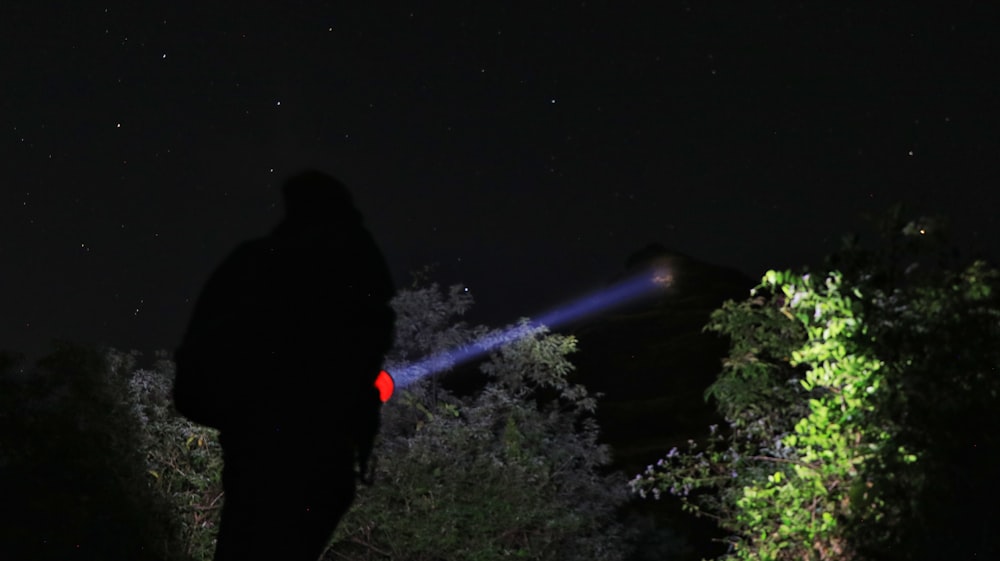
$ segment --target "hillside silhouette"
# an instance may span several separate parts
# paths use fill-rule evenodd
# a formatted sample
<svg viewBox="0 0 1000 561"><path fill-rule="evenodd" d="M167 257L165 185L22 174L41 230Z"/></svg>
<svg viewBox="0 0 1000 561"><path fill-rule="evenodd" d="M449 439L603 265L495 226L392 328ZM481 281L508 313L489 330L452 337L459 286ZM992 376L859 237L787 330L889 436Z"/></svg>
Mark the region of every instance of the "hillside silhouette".
<svg viewBox="0 0 1000 561"><path fill-rule="evenodd" d="M616 451L616 465L627 470L638 470L673 446L704 432L709 424L720 421L713 406L704 400L704 392L717 376L728 343L716 335L702 331L711 313L727 300L745 299L755 282L736 270L710 264L657 244L651 244L629 256L619 277L626 277L642 270L666 270L669 274L668 288L638 302L583 321L572 329L579 340L579 351L574 357L578 380L592 391L604 394L597 414L606 440Z"/></svg>
<svg viewBox="0 0 1000 561"><path fill-rule="evenodd" d="M608 275L608 286L639 274L657 275L666 287L597 315L579 318L555 331L573 334L578 338L578 351L569 357L576 368L571 380L586 386L590 392L602 394L596 413L603 441L612 448L612 468L630 477L663 456L672 446L685 447L688 440L707 437L709 425L724 422L712 403L704 398L707 387L715 381L728 350L728 340L703 331L711 313L729 299L744 300L757 282L735 269L714 265L653 242L624 258L622 270ZM696 519L681 511L679 501L669 496L657 501L634 500L621 516L631 521L644 543L631 559L655 559L662 555L674 559L712 558L723 553L712 540L719 537L719 530L707 519ZM462 365L435 378L435 383L461 395L479 390L484 379L476 373L479 361Z"/></svg>

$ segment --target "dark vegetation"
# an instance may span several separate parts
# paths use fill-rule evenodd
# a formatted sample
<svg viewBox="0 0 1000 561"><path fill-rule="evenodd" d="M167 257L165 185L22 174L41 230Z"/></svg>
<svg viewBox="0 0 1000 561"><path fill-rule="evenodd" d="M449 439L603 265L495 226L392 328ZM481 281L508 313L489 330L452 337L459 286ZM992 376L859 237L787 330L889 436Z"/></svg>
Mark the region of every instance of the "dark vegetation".
<svg viewBox="0 0 1000 561"><path fill-rule="evenodd" d="M702 330L712 312L728 299L744 299L754 281L736 271L714 266L652 244L629 257L623 276L644 268L666 267L672 275L670 286L653 298L585 322L575 328L581 349L577 359L579 382L602 395L596 415L604 438L614 448L614 467L630 474L638 473L672 447L682 445L722 419L703 395L718 374L720 361L726 355L727 341ZM633 525L642 529L637 559L699 559L720 554L723 550L711 540L719 534L716 525L707 518L698 519L682 512L680 501L670 496L658 502L632 501L624 511Z"/></svg>
<svg viewBox="0 0 1000 561"><path fill-rule="evenodd" d="M770 558L936 559L997 557L990 531L997 526L997 393L1000 389L1000 280L994 268L955 255L928 222L903 221L895 214L885 223L886 238L873 248L850 242L816 276L839 270L845 312L865 328L842 342L852 355L879 362L880 390L857 404L857 415L834 426L880 447L821 496L839 497L839 506L811 503L788 508L781 497L798 497L796 471L777 467L774 459L801 461L820 445L776 447L828 394L789 383L804 378L809 365L790 360L807 339L781 286L803 272L785 274L749 299L751 279L654 246L635 254L628 266L670 265L671 288L653 299L569 327L565 335L538 331L484 360L401 391L384 407L375 486L363 489L326 555L326 559L695 559L752 551L748 530L773 529L776 544L791 512L832 513L825 535L840 550L824 549L819 542L791 542ZM217 435L176 415L168 398L173 366L166 355L150 357L60 342L37 364L25 364L16 353L0 354L0 559L208 560L221 497ZM472 302L466 293L423 283L402 291L395 304L402 320L390 367L481 336L490 330L461 321ZM637 473L649 475L646 495L659 494L659 501L627 496L628 482ZM747 486L772 492L770 502L737 506Z"/></svg>
<svg viewBox="0 0 1000 561"><path fill-rule="evenodd" d="M169 550L179 522L177 513L151 485L141 443L154 435L143 434L131 385L133 357L111 354L61 341L33 367L23 364L18 356L6 353L0 363L0 492L2 499L0 526L0 558L37 560L176 559Z"/></svg>

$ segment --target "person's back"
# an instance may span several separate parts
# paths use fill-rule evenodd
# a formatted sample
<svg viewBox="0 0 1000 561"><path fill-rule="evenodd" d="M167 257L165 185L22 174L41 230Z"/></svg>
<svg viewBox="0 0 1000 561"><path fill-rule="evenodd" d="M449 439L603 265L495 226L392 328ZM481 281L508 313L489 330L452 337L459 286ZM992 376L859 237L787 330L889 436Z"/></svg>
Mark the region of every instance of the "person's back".
<svg viewBox="0 0 1000 561"><path fill-rule="evenodd" d="M389 303L394 291L384 259L341 184L323 173L307 172L291 178L285 185L287 218L268 236L241 244L215 272L199 298L187 332L177 354L178 373L174 398L179 412L220 429L225 458L224 485L226 495L216 559L316 559L354 495L356 454L365 460L377 430L380 402L373 384L392 339L393 316Z"/></svg>

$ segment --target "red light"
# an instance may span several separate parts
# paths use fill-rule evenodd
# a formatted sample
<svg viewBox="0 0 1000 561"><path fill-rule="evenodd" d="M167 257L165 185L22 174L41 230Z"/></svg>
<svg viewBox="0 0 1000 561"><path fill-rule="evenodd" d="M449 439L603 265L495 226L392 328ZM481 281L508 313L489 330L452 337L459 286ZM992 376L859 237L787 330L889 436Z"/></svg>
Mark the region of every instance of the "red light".
<svg viewBox="0 0 1000 561"><path fill-rule="evenodd" d="M395 384L393 379L387 371L383 370L378 374L374 385L378 389L380 398L383 403L389 400L393 392Z"/></svg>

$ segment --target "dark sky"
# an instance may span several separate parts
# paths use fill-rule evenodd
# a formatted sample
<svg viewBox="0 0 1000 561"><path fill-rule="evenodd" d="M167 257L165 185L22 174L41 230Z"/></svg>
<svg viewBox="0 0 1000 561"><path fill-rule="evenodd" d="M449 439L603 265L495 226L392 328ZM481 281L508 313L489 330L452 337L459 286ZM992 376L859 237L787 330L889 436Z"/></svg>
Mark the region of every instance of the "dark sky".
<svg viewBox="0 0 1000 561"><path fill-rule="evenodd" d="M7 0L0 7L0 122L3 172L0 189L0 347L30 351L53 336L147 351L176 345L200 287L212 269L238 241L269 231L282 215L278 187L286 175L309 164L331 171L350 187L401 285L408 271L436 261L441 282L467 282L483 310L508 319L534 313L598 285L618 272L629 253L653 241L756 277L767 268L814 262L835 246L842 234L860 228L860 214L903 201L920 214L949 215L961 246L997 255L997 196L1000 171L1000 20L993 2L941 2L938 11L845 2L408 2L54 2Z"/></svg>

